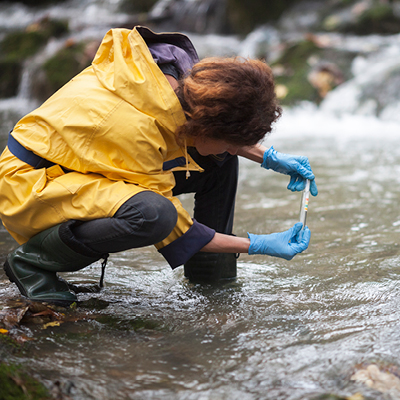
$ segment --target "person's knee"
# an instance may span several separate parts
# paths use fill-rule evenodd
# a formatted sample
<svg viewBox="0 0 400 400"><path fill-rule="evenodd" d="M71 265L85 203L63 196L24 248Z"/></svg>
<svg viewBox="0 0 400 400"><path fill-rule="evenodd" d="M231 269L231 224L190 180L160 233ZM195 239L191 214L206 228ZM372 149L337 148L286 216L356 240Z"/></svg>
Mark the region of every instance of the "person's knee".
<svg viewBox="0 0 400 400"><path fill-rule="evenodd" d="M158 197L150 199L145 210L145 217L146 229L153 231L153 237L156 242L160 241L166 238L171 232L174 228L177 222L178 217L176 208L171 201L162 196L158 195L154 193Z"/></svg>
<svg viewBox="0 0 400 400"><path fill-rule="evenodd" d="M132 231L142 230L146 231L148 237L151 237L154 243L161 241L169 235L175 226L177 221L177 212L175 207L171 201L164 197L156 193L147 190L136 195L126 202L117 213L115 217L124 219L130 226Z"/></svg>

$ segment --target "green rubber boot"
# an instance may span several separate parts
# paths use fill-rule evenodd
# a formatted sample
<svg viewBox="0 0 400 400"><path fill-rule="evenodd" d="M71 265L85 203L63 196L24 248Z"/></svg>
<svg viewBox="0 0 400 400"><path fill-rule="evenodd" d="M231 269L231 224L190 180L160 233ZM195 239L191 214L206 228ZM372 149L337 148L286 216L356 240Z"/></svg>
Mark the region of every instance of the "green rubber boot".
<svg viewBox="0 0 400 400"><path fill-rule="evenodd" d="M83 255L71 249L60 237L60 228L68 231L68 222L48 229L40 233L33 237L27 242L20 246L8 255L4 265L4 270L11 282L15 283L23 296L25 296L31 300L63 305L69 305L77 300L76 295L70 291L67 282L57 276L57 272L67 272L79 270L103 257L93 252L90 256Z"/></svg>
<svg viewBox="0 0 400 400"><path fill-rule="evenodd" d="M235 279L237 275L237 254L233 253L220 253L198 252L184 264L184 271L185 277L189 278L190 281L194 283L220 283Z"/></svg>

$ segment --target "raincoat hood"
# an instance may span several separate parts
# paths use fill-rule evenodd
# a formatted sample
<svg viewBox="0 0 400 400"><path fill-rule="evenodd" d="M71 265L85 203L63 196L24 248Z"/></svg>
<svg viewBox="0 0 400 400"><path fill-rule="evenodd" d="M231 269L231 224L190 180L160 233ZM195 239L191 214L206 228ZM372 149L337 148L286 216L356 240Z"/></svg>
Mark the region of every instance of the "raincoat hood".
<svg viewBox="0 0 400 400"><path fill-rule="evenodd" d="M198 61L198 56L191 42L184 34L166 33L157 34L144 27L135 27L132 31L123 29L110 30L104 38L92 63L96 76L103 86L136 108L148 114L152 115L156 112L160 121L174 131L176 127L185 123L186 119L176 96L165 96L165 78L156 64L150 51L147 46L148 43L166 43L173 44L186 51L194 63ZM155 84L149 85L149 76L153 79ZM175 125L174 127L169 120L171 115Z"/></svg>
<svg viewBox="0 0 400 400"><path fill-rule="evenodd" d="M175 130L173 123L178 126L185 122L185 118L179 104L172 98L167 99L163 94L159 81L161 77L149 51L144 51L147 47L144 41L137 31L119 30L111 30L106 34L93 62L93 69L99 82L108 90L144 113L152 115L157 112L163 124L168 126L170 130ZM162 117L169 109L172 119ZM149 85L149 75L154 79L154 84Z"/></svg>

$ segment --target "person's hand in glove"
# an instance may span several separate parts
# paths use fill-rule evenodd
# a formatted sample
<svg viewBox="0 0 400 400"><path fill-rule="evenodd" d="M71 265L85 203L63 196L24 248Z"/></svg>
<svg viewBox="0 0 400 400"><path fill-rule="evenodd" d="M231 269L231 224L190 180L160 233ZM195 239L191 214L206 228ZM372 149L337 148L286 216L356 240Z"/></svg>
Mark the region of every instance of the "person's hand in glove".
<svg viewBox="0 0 400 400"><path fill-rule="evenodd" d="M280 233L276 233L261 235L247 233L250 240L250 246L247 254L264 254L272 256L279 257L290 260L297 254L302 252L307 249L310 241L311 233L307 225L304 230L299 234L302 228L302 223L298 222L293 227L286 231Z"/></svg>
<svg viewBox="0 0 400 400"><path fill-rule="evenodd" d="M273 146L264 152L262 165L260 166L266 169L271 169L277 172L291 176L290 181L287 188L292 191L302 191L305 187L305 180L310 179L310 192L314 197L319 193L315 181L315 177L310 166L308 158L304 156L297 156L280 153L274 150Z"/></svg>

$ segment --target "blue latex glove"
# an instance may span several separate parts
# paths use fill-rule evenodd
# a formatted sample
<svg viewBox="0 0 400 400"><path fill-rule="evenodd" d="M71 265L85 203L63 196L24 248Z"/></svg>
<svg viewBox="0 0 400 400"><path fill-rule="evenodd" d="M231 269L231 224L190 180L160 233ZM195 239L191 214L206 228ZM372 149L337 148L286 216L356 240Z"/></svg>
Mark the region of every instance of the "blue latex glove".
<svg viewBox="0 0 400 400"><path fill-rule="evenodd" d="M310 178L310 192L314 197L319 193L315 181L315 177L311 168L307 157L303 156L296 156L280 153L274 150L274 149L271 145L271 148L265 151L261 168L270 169L283 174L290 175L291 178L287 188L292 191L302 191L305 187L305 180Z"/></svg>
<svg viewBox="0 0 400 400"><path fill-rule="evenodd" d="M298 222L293 227L288 230L283 232L264 235L257 235L248 233L248 237L250 238L250 246L247 254L264 254L272 256L279 257L290 260L297 254L302 252L307 249L310 241L311 233L307 225L304 230L299 234L302 228L302 223Z"/></svg>

